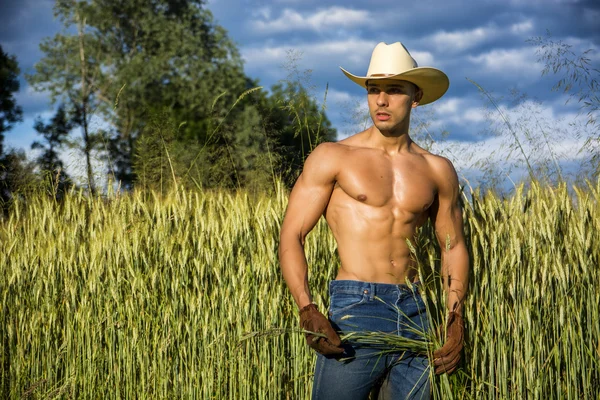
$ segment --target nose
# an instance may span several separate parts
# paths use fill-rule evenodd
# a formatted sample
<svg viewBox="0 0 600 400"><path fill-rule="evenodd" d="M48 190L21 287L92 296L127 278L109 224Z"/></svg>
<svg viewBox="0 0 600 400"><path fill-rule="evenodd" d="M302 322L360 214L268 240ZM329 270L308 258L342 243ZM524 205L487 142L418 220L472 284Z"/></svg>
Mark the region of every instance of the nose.
<svg viewBox="0 0 600 400"><path fill-rule="evenodd" d="M379 92L377 99L377 105L380 106L387 106L388 104L388 97L387 93L382 90L382 91Z"/></svg>

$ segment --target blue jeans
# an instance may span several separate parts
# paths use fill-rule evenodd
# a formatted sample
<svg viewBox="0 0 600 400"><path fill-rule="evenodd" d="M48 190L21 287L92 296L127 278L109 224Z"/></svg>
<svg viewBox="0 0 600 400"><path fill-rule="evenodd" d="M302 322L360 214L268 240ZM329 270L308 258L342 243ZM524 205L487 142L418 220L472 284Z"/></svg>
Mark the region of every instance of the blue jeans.
<svg viewBox="0 0 600 400"><path fill-rule="evenodd" d="M345 353L340 357L331 357L317 354L317 359L312 394L312 400L342 400L367 399L372 389L381 385L378 399L430 399L429 364L427 357L403 352L381 354L382 349L353 343L351 340L344 345ZM334 329L346 333L354 331L371 331L391 333L419 340L419 335L409 330L416 328L423 331L428 330L428 321L423 300L419 292L420 284L404 285L385 284L356 281L341 281L335 280L330 283L330 301L329 318Z"/></svg>

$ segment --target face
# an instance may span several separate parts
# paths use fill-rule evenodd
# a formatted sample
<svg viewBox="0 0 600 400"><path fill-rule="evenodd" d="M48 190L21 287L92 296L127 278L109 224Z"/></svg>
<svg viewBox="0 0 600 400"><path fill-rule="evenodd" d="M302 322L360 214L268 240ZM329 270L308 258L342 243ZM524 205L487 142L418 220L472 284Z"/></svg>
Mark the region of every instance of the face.
<svg viewBox="0 0 600 400"><path fill-rule="evenodd" d="M422 94L421 90L415 85L409 82L396 80L384 79L378 79L367 81L368 103L371 117L375 125L380 131L390 133L407 131L410 118L410 111L417 106Z"/></svg>

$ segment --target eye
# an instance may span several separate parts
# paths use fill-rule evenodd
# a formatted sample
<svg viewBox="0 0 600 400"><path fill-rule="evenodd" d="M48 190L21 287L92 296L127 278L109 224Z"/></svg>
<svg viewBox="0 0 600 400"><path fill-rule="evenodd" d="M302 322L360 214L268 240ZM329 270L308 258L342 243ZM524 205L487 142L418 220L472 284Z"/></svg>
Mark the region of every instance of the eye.
<svg viewBox="0 0 600 400"><path fill-rule="evenodd" d="M377 94L381 91L376 87L371 87L367 88L368 95L369 94Z"/></svg>
<svg viewBox="0 0 600 400"><path fill-rule="evenodd" d="M390 94L400 94L406 92L401 88L397 87L393 87L388 90L389 95Z"/></svg>

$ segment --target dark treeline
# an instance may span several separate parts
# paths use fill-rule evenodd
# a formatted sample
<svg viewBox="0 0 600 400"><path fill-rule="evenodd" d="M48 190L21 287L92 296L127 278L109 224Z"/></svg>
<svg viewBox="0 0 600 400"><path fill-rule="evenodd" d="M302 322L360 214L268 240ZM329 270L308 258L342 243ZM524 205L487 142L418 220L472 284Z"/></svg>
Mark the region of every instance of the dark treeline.
<svg viewBox="0 0 600 400"><path fill-rule="evenodd" d="M55 194L70 188L68 168L59 157L59 149L75 152L85 160L86 189L92 194L99 190L99 177L104 174L127 190L136 187L164 189L174 184L207 188L217 187L262 190L272 187L274 179L281 179L289 185L294 181L308 152L320 142L334 140L337 133L292 66L289 79L267 90L245 74L240 53L223 28L215 23L203 0L56 0L54 12L65 28L62 32L39 43L43 56L26 79L35 90L49 92L52 104L58 106L55 116L47 123L37 118L34 128L41 137L31 146L42 151L36 160L27 160L23 154L13 150L5 154L2 147L2 134L23 118L12 94L19 90L16 58L0 52L1 72L0 148L2 197L5 202L34 182L51 182ZM103 172L93 168L99 160L106 167Z"/></svg>

